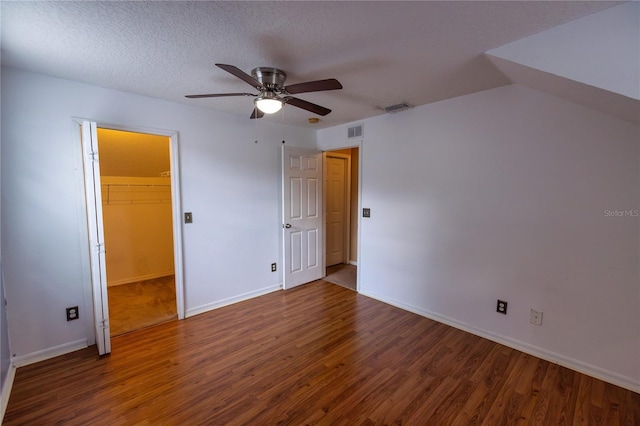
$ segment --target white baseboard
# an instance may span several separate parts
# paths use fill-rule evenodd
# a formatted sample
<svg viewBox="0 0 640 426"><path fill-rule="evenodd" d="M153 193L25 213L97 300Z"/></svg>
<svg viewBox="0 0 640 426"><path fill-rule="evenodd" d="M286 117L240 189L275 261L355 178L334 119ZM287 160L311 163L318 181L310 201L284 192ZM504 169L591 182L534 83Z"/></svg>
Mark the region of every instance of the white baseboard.
<svg viewBox="0 0 640 426"><path fill-rule="evenodd" d="M357 261L351 260L350 259L348 263L351 265L356 266L358 265Z"/></svg>
<svg viewBox="0 0 640 426"><path fill-rule="evenodd" d="M283 285L279 284L278 285L267 287L235 296L211 303L192 308L187 309L185 317L189 317L210 311L219 308L256 297L276 291L281 289Z"/></svg>
<svg viewBox="0 0 640 426"><path fill-rule="evenodd" d="M70 342L50 348L24 355L16 356L12 358L12 365L16 367L16 368L21 367L45 360L88 347L87 339L82 339L76 341Z"/></svg>
<svg viewBox="0 0 640 426"><path fill-rule="evenodd" d="M640 394L640 384L632 379L614 372L538 347L529 344L518 340L496 334L487 330L481 329L469 324L402 302L382 296L365 292L360 292L360 294L413 313L490 340L553 363L632 391Z"/></svg>
<svg viewBox="0 0 640 426"><path fill-rule="evenodd" d="M15 376L16 368L11 362L5 379L5 383L2 384L2 388L0 404L0 423L1 425L6 411L11 391Z"/></svg>
<svg viewBox="0 0 640 426"><path fill-rule="evenodd" d="M159 278L167 276L174 275L174 271L166 271L168 272L163 272L143 275L135 277L129 277L117 280L108 280L108 287L126 284Z"/></svg>

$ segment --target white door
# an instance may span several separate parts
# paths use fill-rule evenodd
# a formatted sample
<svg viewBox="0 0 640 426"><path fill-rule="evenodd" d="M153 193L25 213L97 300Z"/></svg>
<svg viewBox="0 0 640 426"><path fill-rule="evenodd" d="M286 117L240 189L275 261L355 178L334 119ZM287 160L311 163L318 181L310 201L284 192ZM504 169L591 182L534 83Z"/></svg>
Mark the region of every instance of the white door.
<svg viewBox="0 0 640 426"><path fill-rule="evenodd" d="M324 277L323 252L323 244L322 161L322 153L316 151L299 148L283 146L283 220L284 250L283 263L283 284L285 289L291 288Z"/></svg>
<svg viewBox="0 0 640 426"><path fill-rule="evenodd" d="M104 238L101 189L97 139L97 126L95 122L83 121L82 126L82 140L84 164L85 188L88 221L91 273L93 300L96 341L99 354L103 355L111 352L107 290Z"/></svg>
<svg viewBox="0 0 640 426"><path fill-rule="evenodd" d="M325 177L326 189L326 263L327 267L343 263L346 261L347 238L347 215L348 207L347 174L348 157L344 156L337 156L337 154L327 154L325 160L326 179Z"/></svg>

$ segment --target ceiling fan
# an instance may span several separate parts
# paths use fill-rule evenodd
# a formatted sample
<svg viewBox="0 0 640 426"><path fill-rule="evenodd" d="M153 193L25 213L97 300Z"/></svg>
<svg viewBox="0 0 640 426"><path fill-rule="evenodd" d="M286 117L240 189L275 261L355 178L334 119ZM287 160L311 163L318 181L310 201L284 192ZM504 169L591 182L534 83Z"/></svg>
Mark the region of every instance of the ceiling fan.
<svg viewBox="0 0 640 426"><path fill-rule="evenodd" d="M286 78L286 73L280 69L267 67L260 67L253 69L250 75L232 65L222 64L215 65L246 82L258 90L258 94L246 93L227 93L186 95L185 98L199 98L241 96L254 96L254 110L250 119L262 118L266 114L274 113L280 110L284 104L289 104L322 116L329 114L331 110L316 104L291 96L293 94L342 89L341 83L335 79L327 79L307 82L284 86Z"/></svg>

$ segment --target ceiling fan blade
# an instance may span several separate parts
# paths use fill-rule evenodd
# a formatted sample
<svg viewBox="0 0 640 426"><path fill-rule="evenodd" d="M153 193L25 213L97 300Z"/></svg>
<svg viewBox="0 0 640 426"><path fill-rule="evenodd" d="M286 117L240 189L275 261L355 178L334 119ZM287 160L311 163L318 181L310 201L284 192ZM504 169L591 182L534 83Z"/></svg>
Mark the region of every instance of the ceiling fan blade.
<svg viewBox="0 0 640 426"><path fill-rule="evenodd" d="M262 83L261 83L250 75L244 72L238 68L232 65L220 64L214 64L224 70L239 78L257 89L265 88Z"/></svg>
<svg viewBox="0 0 640 426"><path fill-rule="evenodd" d="M264 115L264 113L256 107L255 107L250 117L250 119L259 119L263 117Z"/></svg>
<svg viewBox="0 0 640 426"><path fill-rule="evenodd" d="M331 110L321 106L298 98L292 97L286 97L284 99L286 103L322 116L329 114Z"/></svg>
<svg viewBox="0 0 640 426"><path fill-rule="evenodd" d="M324 80L320 80L290 85L285 87L285 90L290 94L295 94L309 92L332 90L342 89L343 87L339 81L335 79L326 79Z"/></svg>
<svg viewBox="0 0 640 426"><path fill-rule="evenodd" d="M205 98L220 97L241 96L257 96L256 94L244 93L220 93L216 94L207 94L191 95L187 95L184 97L189 98Z"/></svg>

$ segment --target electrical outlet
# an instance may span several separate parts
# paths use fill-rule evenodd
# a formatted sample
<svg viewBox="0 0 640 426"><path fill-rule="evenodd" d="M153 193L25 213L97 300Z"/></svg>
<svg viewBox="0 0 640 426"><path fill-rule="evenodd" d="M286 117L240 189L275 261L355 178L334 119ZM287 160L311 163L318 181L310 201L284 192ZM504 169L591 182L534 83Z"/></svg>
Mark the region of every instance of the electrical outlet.
<svg viewBox="0 0 640 426"><path fill-rule="evenodd" d="M277 265L276 263L272 263L271 266L271 271L274 272L277 270Z"/></svg>
<svg viewBox="0 0 640 426"><path fill-rule="evenodd" d="M530 314L530 322L533 324L541 326L542 322L543 312L534 310L535 309L531 309Z"/></svg>
<svg viewBox="0 0 640 426"><path fill-rule="evenodd" d="M506 315L507 313L507 308L508 302L500 300L497 301L497 306L496 311L499 313Z"/></svg>
<svg viewBox="0 0 640 426"><path fill-rule="evenodd" d="M72 307L66 308L66 315L67 321L70 321L75 320L79 318L79 315L78 306L76 306Z"/></svg>

